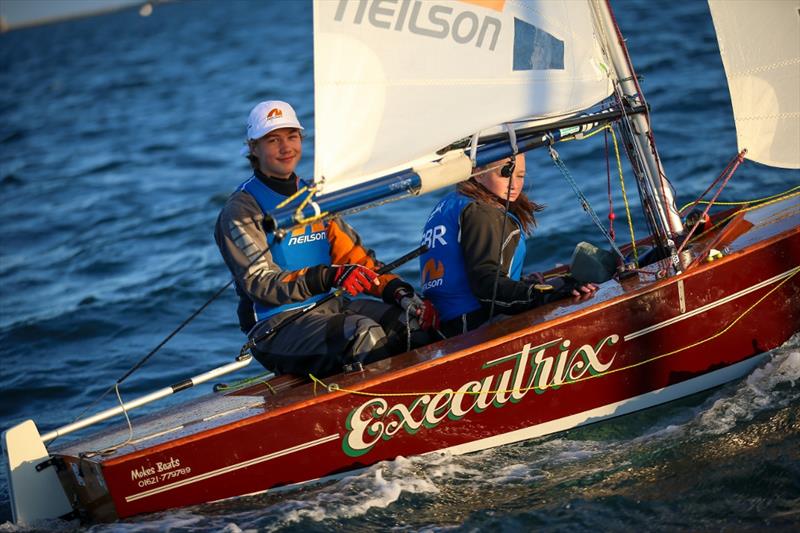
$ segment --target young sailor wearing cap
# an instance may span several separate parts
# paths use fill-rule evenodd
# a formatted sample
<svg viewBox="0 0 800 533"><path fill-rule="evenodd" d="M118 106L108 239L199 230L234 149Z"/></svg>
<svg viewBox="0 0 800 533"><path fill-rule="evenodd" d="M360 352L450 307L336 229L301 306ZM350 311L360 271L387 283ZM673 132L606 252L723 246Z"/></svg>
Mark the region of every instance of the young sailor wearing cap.
<svg viewBox="0 0 800 533"><path fill-rule="evenodd" d="M257 338L301 310L322 299L334 288L343 288L351 297L363 292L383 300L335 298L306 313L257 343L254 356L267 368L278 373L311 373L320 377L340 372L356 363L368 363L405 350L407 338L406 316L411 316L412 340L419 344L428 339L422 331L438 327L438 317L433 304L417 296L410 285L394 274L377 275L379 265L372 251L364 247L358 234L340 218L309 224L280 239L263 231L263 217L306 183L294 173L302 155L303 128L291 106L283 101L265 101L255 106L250 113L247 126L247 145L242 152L250 161L253 173L228 199L217 220L215 238L223 258L234 277L236 290L240 299L238 311L240 327L251 338Z"/></svg>
<svg viewBox="0 0 800 533"><path fill-rule="evenodd" d="M547 285L540 274L521 276L526 253L525 235L531 233L536 224L534 213L543 210L542 206L531 201L523 191L526 169L524 154L474 169L473 177L457 186L457 190L443 198L432 211L424 227L422 243L428 245L428 251L420 256L423 295L432 300L441 314L441 331L448 336L462 333L475 328L488 320L493 310L495 316L515 314L559 298L572 297L577 299L591 297L598 288L592 284L581 285L568 278ZM507 195L510 209L505 209Z"/></svg>

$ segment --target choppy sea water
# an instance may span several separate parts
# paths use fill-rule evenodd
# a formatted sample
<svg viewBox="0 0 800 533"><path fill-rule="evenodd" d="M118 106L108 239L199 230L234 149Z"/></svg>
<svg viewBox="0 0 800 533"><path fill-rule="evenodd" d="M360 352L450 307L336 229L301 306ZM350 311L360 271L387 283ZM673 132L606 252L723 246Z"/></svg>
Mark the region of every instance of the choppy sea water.
<svg viewBox="0 0 800 533"><path fill-rule="evenodd" d="M239 154L247 112L255 102L275 97L293 102L308 130L313 132L313 69L310 3L301 1L237 2L179 2L156 6L152 16L143 19L134 10L15 31L0 36L0 429L33 417L44 431L71 421L229 279L212 238L214 219L230 191L249 173ZM242 498L92 527L91 531L406 530L631 530L794 530L800 523L800 338L796 335L750 376L710 392L624 418L520 444L460 457L437 455L380 464L334 483L290 493ZM736 153L735 136L725 80L705 2L636 1L612 2L652 109L657 142L680 205L695 199ZM235 323L235 299L229 291L172 340L122 388L128 399L230 361L244 341ZM529 245L528 267L539 270L567 260L576 241L600 239L544 152L528 156L530 195L548 206ZM366 211L348 219L382 258L395 258L416 246L424 219L439 194ZM566 144L559 152L602 217L607 203L602 140ZM747 163L735 176L722 199L745 200L775 194L800 183L800 175ZM4 479L0 488L0 529L12 531L7 488ZM308 137L300 174L311 175L314 134ZM399 273L416 281L416 265L407 265ZM203 388L163 402L170 403L209 391ZM110 396L94 408L113 406Z"/></svg>

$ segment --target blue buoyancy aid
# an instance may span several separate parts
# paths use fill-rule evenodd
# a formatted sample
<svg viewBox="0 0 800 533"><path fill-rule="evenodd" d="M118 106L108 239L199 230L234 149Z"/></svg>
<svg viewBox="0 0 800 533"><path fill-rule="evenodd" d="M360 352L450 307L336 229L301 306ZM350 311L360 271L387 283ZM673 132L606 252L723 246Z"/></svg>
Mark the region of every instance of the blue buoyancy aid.
<svg viewBox="0 0 800 533"><path fill-rule="evenodd" d="M476 200L454 191L441 200L433 210L424 227L421 244L427 244L428 250L420 256L421 285L424 296L432 301L439 313L442 321L447 321L480 308L481 304L471 291L460 242L460 220L463 209ZM522 233L509 269L509 277L514 280L520 280L525 256L525 240ZM515 216L510 213L508 215L519 228L521 225Z"/></svg>
<svg viewBox="0 0 800 533"><path fill-rule="evenodd" d="M318 222L301 227L294 230L282 239L276 241L274 234L268 234L266 240L269 247L273 262L283 270L291 271L322 264L330 264L330 248L325 223ZM237 190L242 190L253 196L265 215L275 209L277 205L286 200L285 196L279 194L260 181L256 176L253 176L239 186ZM254 301L253 305L257 320L260 321L282 312L293 309L305 307L323 298L327 294L320 294L299 302L294 302L278 306L268 306Z"/></svg>

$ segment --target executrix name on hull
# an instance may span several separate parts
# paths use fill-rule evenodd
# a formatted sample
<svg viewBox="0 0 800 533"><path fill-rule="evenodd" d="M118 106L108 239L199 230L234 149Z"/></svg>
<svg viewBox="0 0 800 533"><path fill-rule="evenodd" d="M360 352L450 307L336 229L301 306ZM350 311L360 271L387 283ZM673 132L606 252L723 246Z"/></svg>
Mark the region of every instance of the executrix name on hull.
<svg viewBox="0 0 800 533"><path fill-rule="evenodd" d="M437 392L416 395L408 405L403 400L392 403L379 395L366 401L348 414L345 425L347 430L342 440L342 449L348 456L358 457L369 452L381 441L388 441L400 431L412 436L422 429L430 430L447 421L458 421L471 413L479 414L488 409L499 409L509 403L519 403L531 391L541 394L549 388L556 389L565 384L573 383L603 373L612 366L616 352L612 354L605 363L600 360L599 353L605 345L613 346L621 338L613 333L594 346L587 344L573 351L569 351L571 340L558 338L533 347L526 343L521 351L485 362L481 370L498 372L481 378L469 380L456 389L445 388ZM510 362L512 366L503 370ZM559 350L555 355L549 352Z"/></svg>
<svg viewBox="0 0 800 533"><path fill-rule="evenodd" d="M259 385L203 400L201 412L218 411L212 417L194 417L182 407L180 422L145 420L133 424L143 436L109 456L77 457L93 443L79 443L56 453L69 466L60 471L62 483L94 520L105 520L232 497L328 477L390 459L440 450L462 453L531 438L655 405L724 383L746 373L763 359L759 354L778 346L800 329L800 232L796 205L792 217L783 217L772 235L757 241L733 224L710 244L732 245L731 254L721 260L691 268L682 275L663 280L642 274L639 279L606 283L594 299L577 304L555 304L518 315L473 332L371 365L361 373L337 376L321 384L294 382L293 386ZM750 231L761 224L740 220ZM734 249L744 238L747 248Z"/></svg>

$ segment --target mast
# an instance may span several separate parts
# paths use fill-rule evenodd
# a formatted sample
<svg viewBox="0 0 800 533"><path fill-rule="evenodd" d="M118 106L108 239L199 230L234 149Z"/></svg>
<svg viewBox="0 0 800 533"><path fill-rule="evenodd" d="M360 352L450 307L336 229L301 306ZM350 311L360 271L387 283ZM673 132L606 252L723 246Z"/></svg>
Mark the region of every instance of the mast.
<svg viewBox="0 0 800 533"><path fill-rule="evenodd" d="M623 119L623 135L629 137L628 142L633 148L631 163L640 183L643 183L646 196L642 201L650 204L650 214L646 212L660 235L656 235L659 241L668 248L675 268L679 271L679 265L674 243L674 237L683 233L683 224L675 206L673 194L662 167L653 138L649 117L649 112L632 115ZM595 17L600 40L603 45L617 77L618 87L618 95L623 104L646 107L644 97L632 68L626 46L615 20L608 0L589 0Z"/></svg>

